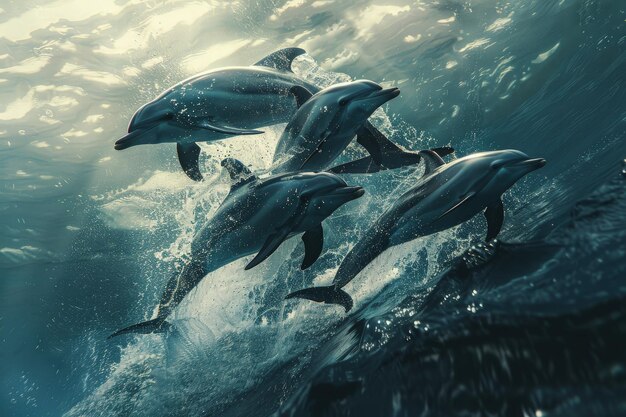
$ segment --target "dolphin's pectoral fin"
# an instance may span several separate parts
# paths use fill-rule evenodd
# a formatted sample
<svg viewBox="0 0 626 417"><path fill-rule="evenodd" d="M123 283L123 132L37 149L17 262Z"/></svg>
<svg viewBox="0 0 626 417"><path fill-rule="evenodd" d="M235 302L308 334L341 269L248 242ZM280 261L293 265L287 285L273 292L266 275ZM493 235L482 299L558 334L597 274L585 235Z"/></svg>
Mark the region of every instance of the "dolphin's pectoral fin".
<svg viewBox="0 0 626 417"><path fill-rule="evenodd" d="M195 181L202 181L203 177L200 171L199 164L199 156L202 149L195 143L185 144L177 143L177 153L180 164L186 175L191 179Z"/></svg>
<svg viewBox="0 0 626 417"><path fill-rule="evenodd" d="M333 285L329 286L317 287L308 288L296 291L289 294L284 299L299 298L306 299L317 302L321 302L327 304L335 304L343 306L346 313L353 307L353 301L349 294Z"/></svg>
<svg viewBox="0 0 626 417"><path fill-rule="evenodd" d="M285 48L274 52L255 63L254 66L263 66L285 71L292 71L291 66L293 60L297 57L306 53L305 49L299 48Z"/></svg>
<svg viewBox="0 0 626 417"><path fill-rule="evenodd" d="M357 141L360 145L364 147L371 156L374 162L379 165L382 163L382 150L378 140L373 136L369 129L365 127L361 127L357 132Z"/></svg>
<svg viewBox="0 0 626 417"><path fill-rule="evenodd" d="M169 328L169 324L164 317L157 317L157 318L144 322L133 325L127 327L117 331L106 338L109 339L123 334L136 333L144 334L155 333L160 333L165 331Z"/></svg>
<svg viewBox="0 0 626 417"><path fill-rule="evenodd" d="M221 166L226 168L232 181L231 188L231 192L241 186L257 179L257 178L251 171L251 170L240 161L236 159L232 158L226 158L221 161Z"/></svg>
<svg viewBox="0 0 626 417"><path fill-rule="evenodd" d="M323 245L323 228L320 223L318 226L314 228L309 230L302 235L302 239L304 243L305 249L305 256L303 261L301 265L301 270L304 270L310 267L319 257L322 251Z"/></svg>
<svg viewBox="0 0 626 417"><path fill-rule="evenodd" d="M498 199L497 201L488 206L484 213L485 217L487 221L488 229L486 239L486 241L490 241L496 237L499 233L501 229L503 223L504 217L504 209L503 204L501 199Z"/></svg>
<svg viewBox="0 0 626 417"><path fill-rule="evenodd" d="M474 192L470 192L460 201L437 218L437 220L438 220L453 212L464 205L465 204L473 198L475 194Z"/></svg>
<svg viewBox="0 0 626 417"><path fill-rule="evenodd" d="M427 175L431 173L436 169L446 163L443 160L435 151L431 150L423 150L418 153L422 158L424 162L425 168L424 175Z"/></svg>
<svg viewBox="0 0 626 417"><path fill-rule="evenodd" d="M207 121L197 121L199 122L184 123L180 123L189 127L193 127L212 131L229 135L253 135L262 134L265 132L251 129L242 129L233 127L225 126L220 126L208 123Z"/></svg>
<svg viewBox="0 0 626 417"><path fill-rule="evenodd" d="M288 227L282 227L276 232L269 236L266 240L263 246L251 262L246 265L245 270L248 270L256 266L262 262L266 259L273 253L288 236L290 231Z"/></svg>
<svg viewBox="0 0 626 417"><path fill-rule="evenodd" d="M294 230L300 221L302 216L306 211L310 200L305 191L301 196L299 204L292 216L272 234L267 238L263 246L252 261L245 267L245 270L251 269L266 259L279 247L282 242L288 238L290 233Z"/></svg>
<svg viewBox="0 0 626 417"><path fill-rule="evenodd" d="M313 94L308 90L305 88L301 86L296 85L292 87L291 87L289 91L295 98L296 100L297 108L299 108L307 101L311 98Z"/></svg>
<svg viewBox="0 0 626 417"><path fill-rule="evenodd" d="M386 169L377 164L376 164L371 156L363 158L357 160L342 164L331 168L326 171L337 174L344 174L348 173L353 174L374 173Z"/></svg>

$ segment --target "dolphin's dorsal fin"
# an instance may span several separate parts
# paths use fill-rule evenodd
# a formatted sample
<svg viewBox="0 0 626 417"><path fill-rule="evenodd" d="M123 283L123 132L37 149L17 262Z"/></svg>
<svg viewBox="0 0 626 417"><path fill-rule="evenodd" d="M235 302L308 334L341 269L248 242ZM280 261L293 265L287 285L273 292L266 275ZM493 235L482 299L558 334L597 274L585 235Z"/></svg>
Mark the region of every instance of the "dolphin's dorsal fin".
<svg viewBox="0 0 626 417"><path fill-rule="evenodd" d="M231 192L245 184L257 179L257 177L253 174L249 168L245 166L242 162L236 159L232 158L227 158L221 161L221 166L227 169L228 172L232 181Z"/></svg>
<svg viewBox="0 0 626 417"><path fill-rule="evenodd" d="M297 108L299 108L307 101L311 98L313 94L308 90L305 88L301 86L296 85L292 87L291 87L289 91L295 98L296 100Z"/></svg>
<svg viewBox="0 0 626 417"><path fill-rule="evenodd" d="M425 170L424 175L427 175L434 171L437 168L445 164L443 160L435 151L431 150L424 150L419 152L419 154L422 158L424 162L425 166Z"/></svg>
<svg viewBox="0 0 626 417"><path fill-rule="evenodd" d="M268 55L253 65L258 66L263 66L277 69L279 70L292 72L291 65L293 60L297 57L307 52L301 48L285 48L274 52Z"/></svg>

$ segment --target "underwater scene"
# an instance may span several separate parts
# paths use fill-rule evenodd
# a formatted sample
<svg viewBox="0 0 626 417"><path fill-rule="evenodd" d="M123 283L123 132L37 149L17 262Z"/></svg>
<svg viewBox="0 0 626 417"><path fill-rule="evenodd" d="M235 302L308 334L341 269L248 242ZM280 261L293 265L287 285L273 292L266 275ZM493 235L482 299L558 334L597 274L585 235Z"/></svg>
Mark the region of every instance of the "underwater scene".
<svg viewBox="0 0 626 417"><path fill-rule="evenodd" d="M253 1L111 0L1 0L0 9L0 416L278 416L626 416L626 2L603 0L257 0Z"/></svg>

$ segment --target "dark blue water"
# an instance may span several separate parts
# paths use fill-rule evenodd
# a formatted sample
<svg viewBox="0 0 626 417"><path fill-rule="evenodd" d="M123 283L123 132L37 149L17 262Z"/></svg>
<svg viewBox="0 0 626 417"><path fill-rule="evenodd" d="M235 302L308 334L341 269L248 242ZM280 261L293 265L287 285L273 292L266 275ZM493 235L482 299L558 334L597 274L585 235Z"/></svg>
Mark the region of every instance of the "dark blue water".
<svg viewBox="0 0 626 417"><path fill-rule="evenodd" d="M358 1L162 2L102 1L97 4L61 0L54 2L4 2L0 8L0 416L355 415L395 416L432 415L588 416L626 414L626 309L626 178L622 173L626 150L626 7L619 1L543 0L511 3L496 1ZM107 341L106 336L120 327L149 317L167 279L184 258L198 224L214 212L229 188L218 161L231 155L260 170L268 167L282 126L271 127L262 138L240 138L203 146L205 183L191 183L179 169L172 146L145 146L118 152L111 145L122 135L134 110L171 84L200 71L226 65L246 65L283 46L301 46L309 52L294 64L297 73L322 85L362 77L400 87L402 94L370 119L392 139L411 149L452 144L460 155L491 149L516 148L549 164L523 179L505 195L506 221L499 241L491 247L478 247L485 233L484 219L388 250L345 288L355 298L355 308L347 317L339 307L282 300L289 291L330 282L342 258L372 220L421 174L421 168L345 178L366 188L367 196L340 209L325 225L327 251L309 271L299 271L302 249L295 238L256 269L244 273L245 258L208 275L172 317L174 332ZM356 146L347 151L346 160L360 152Z"/></svg>

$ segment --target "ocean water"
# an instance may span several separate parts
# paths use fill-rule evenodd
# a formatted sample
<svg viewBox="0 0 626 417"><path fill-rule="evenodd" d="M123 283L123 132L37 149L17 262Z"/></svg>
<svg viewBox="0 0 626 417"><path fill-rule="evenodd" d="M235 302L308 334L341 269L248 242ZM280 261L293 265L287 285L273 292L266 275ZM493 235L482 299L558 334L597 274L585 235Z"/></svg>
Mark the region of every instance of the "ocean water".
<svg viewBox="0 0 626 417"><path fill-rule="evenodd" d="M304 416L343 415L406 416L495 415L520 416L625 415L626 411L626 70L626 6L620 1L581 0L477 1L174 1L102 0L2 1L0 10L0 416ZM230 185L218 162L231 155L260 170L267 169L283 125L268 128L262 137L236 138L203 146L204 183L193 183L180 171L173 144L113 150L134 111L171 84L196 73L221 66L250 64L278 48L299 45L309 53L295 60L294 72L321 85L364 77L402 91L370 119L393 140L412 150L451 144L460 156L482 150L514 148L548 160L548 165L524 178L505 195L506 221L498 242L484 247L484 219L388 250L346 287L356 304L347 316L340 307L282 299L289 291L330 282L344 255L373 220L422 174L420 167L345 178L349 183L365 186L366 196L341 208L325 224L326 250L312 269L299 271L303 247L293 238L258 268L243 272L244 258L208 275L175 312L172 332L105 340L112 331L150 317L165 282L185 258L197 226L218 207ZM361 152L350 147L344 161Z"/></svg>

